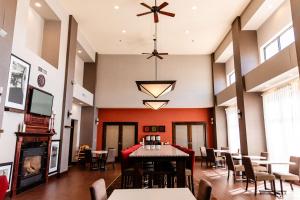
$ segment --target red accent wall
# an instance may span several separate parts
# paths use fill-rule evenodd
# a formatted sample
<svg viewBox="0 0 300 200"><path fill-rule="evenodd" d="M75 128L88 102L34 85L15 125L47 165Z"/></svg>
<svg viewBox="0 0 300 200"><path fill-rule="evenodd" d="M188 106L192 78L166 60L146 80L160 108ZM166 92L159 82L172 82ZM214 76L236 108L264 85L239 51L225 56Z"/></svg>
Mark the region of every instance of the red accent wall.
<svg viewBox="0 0 300 200"><path fill-rule="evenodd" d="M157 111L149 109L99 109L98 115L99 119L97 141L97 149L102 149L103 123L104 122L138 122L138 142L146 135L151 135L151 133L144 133L143 130L143 126L152 125L165 125L166 129L166 133L152 133L153 135L159 134L161 137L161 141L166 142L172 143L172 122L206 122L207 126L207 138L209 147L213 147L213 128L210 122L210 118L212 110L204 108L190 108L186 109L162 109Z"/></svg>

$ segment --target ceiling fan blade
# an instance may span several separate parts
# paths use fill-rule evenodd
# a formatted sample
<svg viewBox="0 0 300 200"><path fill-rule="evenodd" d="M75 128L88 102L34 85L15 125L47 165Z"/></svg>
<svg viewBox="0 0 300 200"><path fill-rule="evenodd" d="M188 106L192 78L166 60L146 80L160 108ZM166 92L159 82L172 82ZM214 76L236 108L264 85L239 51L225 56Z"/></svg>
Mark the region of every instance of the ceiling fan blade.
<svg viewBox="0 0 300 200"><path fill-rule="evenodd" d="M153 57L153 55L152 55L148 57L146 58L149 59Z"/></svg>
<svg viewBox="0 0 300 200"><path fill-rule="evenodd" d="M158 53L158 55L168 55L168 53Z"/></svg>
<svg viewBox="0 0 300 200"><path fill-rule="evenodd" d="M160 10L168 5L170 5L166 2L162 3L158 8Z"/></svg>
<svg viewBox="0 0 300 200"><path fill-rule="evenodd" d="M171 17L175 17L175 14L173 13L162 11L157 11L161 14L166 15Z"/></svg>
<svg viewBox="0 0 300 200"><path fill-rule="evenodd" d="M159 22L158 13L156 12L154 12L154 22L157 23Z"/></svg>
<svg viewBox="0 0 300 200"><path fill-rule="evenodd" d="M152 11L147 12L138 14L137 15L137 16L141 16L146 15L152 13Z"/></svg>
<svg viewBox="0 0 300 200"><path fill-rule="evenodd" d="M152 7L148 5L145 3L141 3L141 5L151 10L152 10Z"/></svg>
<svg viewBox="0 0 300 200"><path fill-rule="evenodd" d="M163 59L163 57L159 55L156 55L156 57L160 58L158 59Z"/></svg>
<svg viewBox="0 0 300 200"><path fill-rule="evenodd" d="M152 55L152 53L141 53L144 55Z"/></svg>

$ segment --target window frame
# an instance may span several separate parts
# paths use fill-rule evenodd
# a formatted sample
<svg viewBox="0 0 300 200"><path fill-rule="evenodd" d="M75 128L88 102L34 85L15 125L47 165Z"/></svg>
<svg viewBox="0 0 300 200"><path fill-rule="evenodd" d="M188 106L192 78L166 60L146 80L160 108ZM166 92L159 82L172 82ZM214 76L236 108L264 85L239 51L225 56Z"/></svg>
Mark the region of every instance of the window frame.
<svg viewBox="0 0 300 200"><path fill-rule="evenodd" d="M289 27L281 33L274 39L268 43L268 44L263 47L264 58L264 62L265 61L269 59L278 53L282 50L282 46L280 40L281 36L283 35L290 30L293 29L293 25ZM276 42L278 47L278 52L269 58L266 57L266 49L274 43L272 42Z"/></svg>

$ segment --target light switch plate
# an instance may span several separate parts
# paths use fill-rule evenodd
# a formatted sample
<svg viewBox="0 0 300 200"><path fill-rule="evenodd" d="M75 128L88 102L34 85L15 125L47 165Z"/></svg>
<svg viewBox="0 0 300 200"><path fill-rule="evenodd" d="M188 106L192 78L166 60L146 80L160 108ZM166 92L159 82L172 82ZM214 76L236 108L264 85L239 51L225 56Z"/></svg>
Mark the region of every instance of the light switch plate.
<svg viewBox="0 0 300 200"><path fill-rule="evenodd" d="M7 33L4 29L0 28L0 35L1 37L5 37L7 34Z"/></svg>

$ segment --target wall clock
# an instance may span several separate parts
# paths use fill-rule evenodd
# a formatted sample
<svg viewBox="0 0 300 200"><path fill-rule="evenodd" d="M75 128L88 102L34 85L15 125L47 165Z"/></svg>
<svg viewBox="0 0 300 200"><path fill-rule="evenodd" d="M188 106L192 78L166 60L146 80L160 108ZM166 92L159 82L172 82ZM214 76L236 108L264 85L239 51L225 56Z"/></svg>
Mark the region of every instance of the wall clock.
<svg viewBox="0 0 300 200"><path fill-rule="evenodd" d="M45 85L45 76L41 74L39 76L38 74L37 81L39 87L44 87Z"/></svg>

